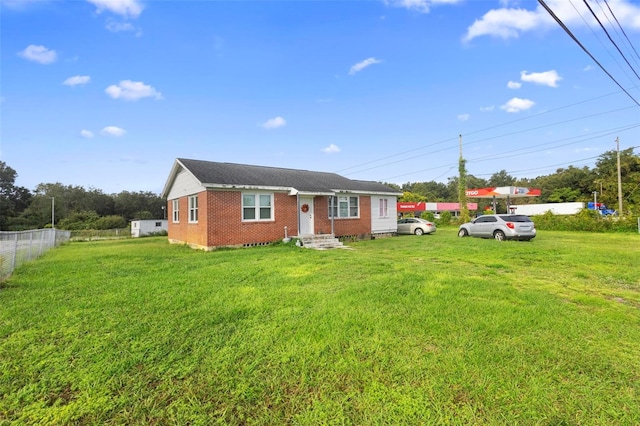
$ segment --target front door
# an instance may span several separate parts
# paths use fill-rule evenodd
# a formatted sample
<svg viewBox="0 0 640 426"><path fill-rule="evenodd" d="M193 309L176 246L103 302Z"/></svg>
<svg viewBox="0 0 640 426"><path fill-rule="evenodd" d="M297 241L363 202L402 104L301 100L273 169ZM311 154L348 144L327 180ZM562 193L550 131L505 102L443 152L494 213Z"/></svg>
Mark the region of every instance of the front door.
<svg viewBox="0 0 640 426"><path fill-rule="evenodd" d="M299 199L299 206L298 210L300 227L299 232L300 235L314 235L314 223L313 219L314 215L313 202L313 197L304 197L300 196Z"/></svg>

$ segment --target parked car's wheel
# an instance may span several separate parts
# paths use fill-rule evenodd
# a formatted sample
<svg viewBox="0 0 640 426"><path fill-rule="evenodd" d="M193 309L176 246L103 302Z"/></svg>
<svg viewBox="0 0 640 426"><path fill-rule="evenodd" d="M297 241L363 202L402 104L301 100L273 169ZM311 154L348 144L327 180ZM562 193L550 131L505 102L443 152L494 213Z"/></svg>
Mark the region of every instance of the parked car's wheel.
<svg viewBox="0 0 640 426"><path fill-rule="evenodd" d="M496 230L494 233L494 236L495 240L499 241L503 241L507 238L506 237L504 232L500 230Z"/></svg>
<svg viewBox="0 0 640 426"><path fill-rule="evenodd" d="M466 229L462 228L463 229L460 229L458 233L458 237L467 237L468 235L468 231Z"/></svg>
<svg viewBox="0 0 640 426"><path fill-rule="evenodd" d="M424 233L423 229L419 228L417 228L414 230L414 234L417 235L423 235Z"/></svg>

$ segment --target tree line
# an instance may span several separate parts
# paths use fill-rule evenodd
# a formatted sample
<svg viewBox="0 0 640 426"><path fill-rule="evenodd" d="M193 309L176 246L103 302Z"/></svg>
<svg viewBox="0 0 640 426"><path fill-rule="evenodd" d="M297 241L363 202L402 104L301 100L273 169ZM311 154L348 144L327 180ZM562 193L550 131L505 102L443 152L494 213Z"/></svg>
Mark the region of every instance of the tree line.
<svg viewBox="0 0 640 426"><path fill-rule="evenodd" d="M541 189L541 197L518 199L517 203L586 202L594 200L594 191L597 191L597 202L606 204L609 208L618 209L617 150L606 152L599 156L594 167L573 167L559 168L553 173L533 178L516 178L508 174L506 170L502 170L485 179L469 174L465 175L467 189L508 186L515 186ZM399 201L410 202L426 201L431 202L457 202L459 198L458 189L459 177L450 177L446 183L432 181L426 182L411 182L401 185L387 184L404 193ZM624 211L619 214L640 216L640 156L633 153L633 148L620 151L621 188ZM470 199L467 201L478 202L479 211L491 205L492 199ZM505 200L498 200L498 212L506 211Z"/></svg>
<svg viewBox="0 0 640 426"><path fill-rule="evenodd" d="M53 218L55 227L63 229L109 229L126 227L132 219L166 219L166 202L157 194L142 191L138 192L123 191L116 194L106 194L99 189L55 183L41 183L33 191L14 185L19 173L0 160L0 230L20 230L41 228L51 226ZM559 168L553 173L533 178L515 178L502 169L485 179L469 174L464 175L467 189L504 186L541 188L541 197L521 199L517 203L584 202L592 201L597 190L597 201L618 210L618 180L617 151L607 151L598 157L594 167L575 167ZM385 183L404 193L399 201L457 202L459 198L459 177L450 177L446 183L433 181L423 182L409 182L401 185ZM621 186L624 212L618 212L623 215L640 216L640 157L630 148L620 151ZM478 198L478 208L482 210L490 205L491 200ZM498 205L498 211L507 209L502 199Z"/></svg>
<svg viewBox="0 0 640 426"><path fill-rule="evenodd" d="M156 193L145 191L135 192L125 191L115 194L106 194L99 189L56 183L41 183L32 191L14 184L18 176L17 172L0 160L0 230L18 230L35 229L54 226L61 229L103 229L126 228L131 220L142 219L160 219L165 217L166 202Z"/></svg>

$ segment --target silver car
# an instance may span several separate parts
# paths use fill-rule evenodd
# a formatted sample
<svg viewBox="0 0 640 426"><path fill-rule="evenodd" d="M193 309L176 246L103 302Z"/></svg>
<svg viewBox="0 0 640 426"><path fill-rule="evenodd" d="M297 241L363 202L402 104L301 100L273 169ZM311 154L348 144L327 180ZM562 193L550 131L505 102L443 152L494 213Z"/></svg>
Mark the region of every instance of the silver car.
<svg viewBox="0 0 640 426"><path fill-rule="evenodd" d="M397 225L397 233L400 234L416 234L414 235L432 234L436 232L436 225L433 223L424 219L418 218L404 218L398 220Z"/></svg>
<svg viewBox="0 0 640 426"><path fill-rule="evenodd" d="M468 236L486 238L493 238L500 241L509 240L521 240L528 241L536 237L536 233L535 224L526 215L506 214L496 214L492 215L485 215L478 217L472 221L460 225L458 232L458 237L464 237Z"/></svg>

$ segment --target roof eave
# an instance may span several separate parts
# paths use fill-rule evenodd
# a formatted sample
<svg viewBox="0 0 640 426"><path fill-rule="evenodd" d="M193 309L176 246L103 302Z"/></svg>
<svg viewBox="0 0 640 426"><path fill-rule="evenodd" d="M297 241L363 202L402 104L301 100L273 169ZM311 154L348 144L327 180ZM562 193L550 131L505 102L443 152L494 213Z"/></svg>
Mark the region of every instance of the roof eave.
<svg viewBox="0 0 640 426"><path fill-rule="evenodd" d="M271 191L290 192L295 189L290 187L270 186L257 185L237 184L226 184L208 183L204 183L201 185L208 189L239 190L237 189L248 190Z"/></svg>
<svg viewBox="0 0 640 426"><path fill-rule="evenodd" d="M375 191L358 190L340 189L336 189L335 188L334 193L348 193L362 195L373 195L396 196L401 196L404 194L401 192L397 192Z"/></svg>

